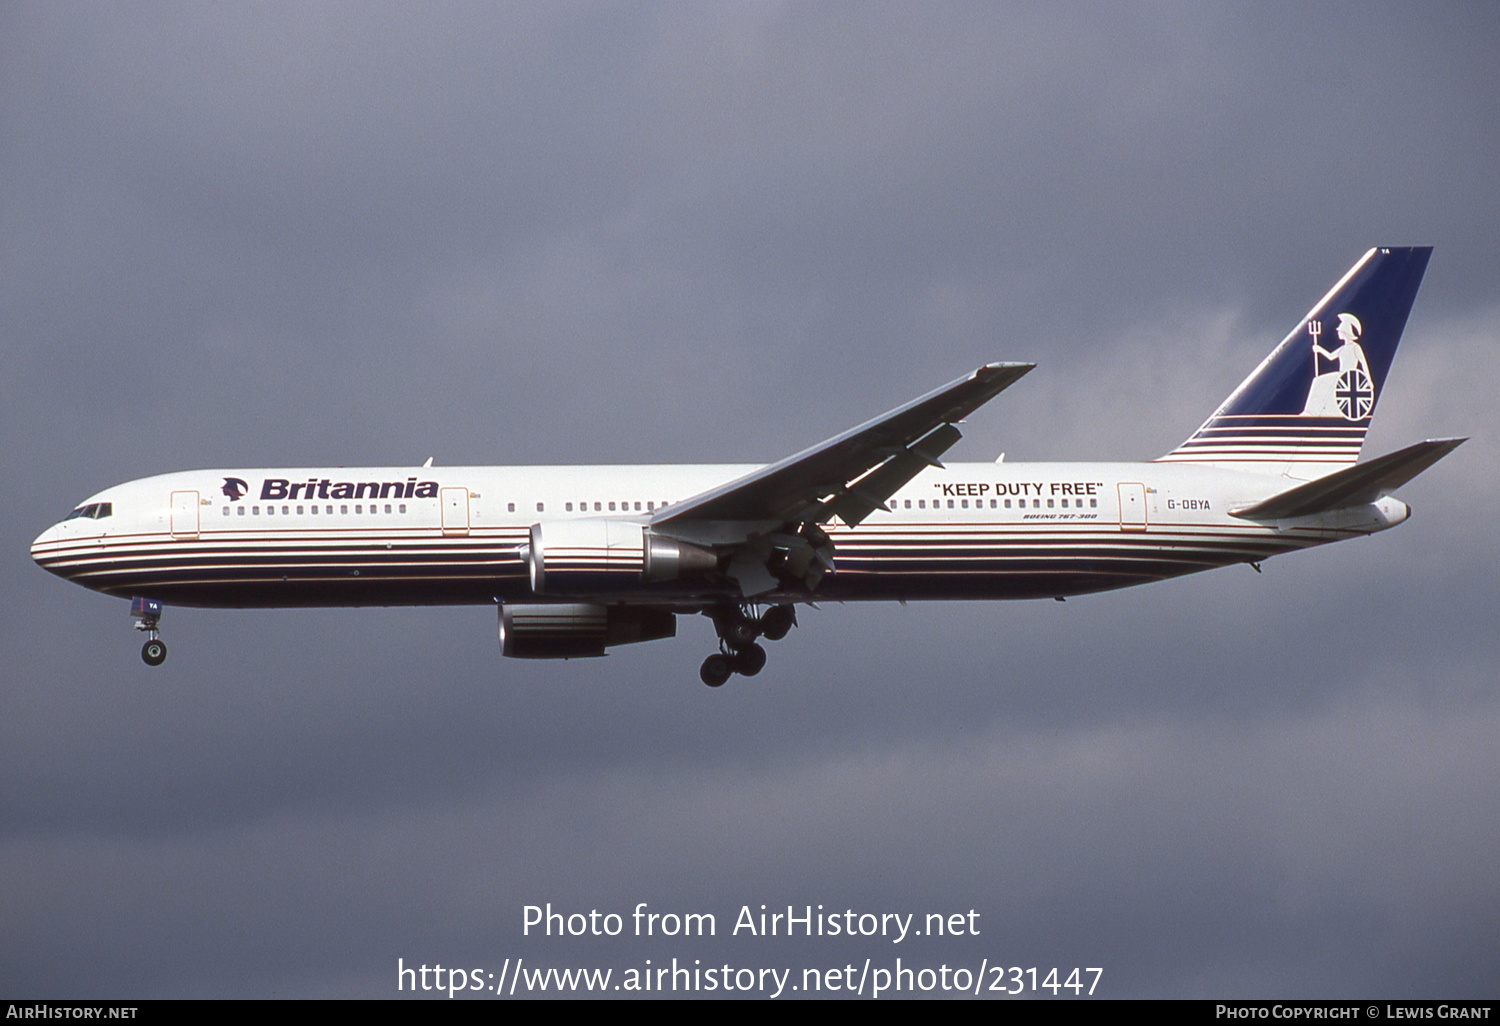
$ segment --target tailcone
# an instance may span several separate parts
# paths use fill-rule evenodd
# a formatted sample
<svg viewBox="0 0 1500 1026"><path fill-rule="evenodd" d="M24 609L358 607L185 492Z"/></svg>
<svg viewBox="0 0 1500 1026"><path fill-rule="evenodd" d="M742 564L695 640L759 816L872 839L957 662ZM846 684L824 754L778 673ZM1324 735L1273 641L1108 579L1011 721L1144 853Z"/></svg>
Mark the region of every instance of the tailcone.
<svg viewBox="0 0 1500 1026"><path fill-rule="evenodd" d="M1372 504L1378 515L1384 523L1382 529L1388 529L1406 521L1411 515L1412 511L1410 506L1403 501L1392 496L1386 495Z"/></svg>

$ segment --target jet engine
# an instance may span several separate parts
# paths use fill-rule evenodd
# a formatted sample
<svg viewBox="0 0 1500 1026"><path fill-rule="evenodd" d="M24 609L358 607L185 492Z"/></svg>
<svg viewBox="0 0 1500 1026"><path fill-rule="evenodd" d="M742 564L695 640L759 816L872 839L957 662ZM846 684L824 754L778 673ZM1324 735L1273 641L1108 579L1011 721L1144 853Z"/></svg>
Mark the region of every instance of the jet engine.
<svg viewBox="0 0 1500 1026"><path fill-rule="evenodd" d="M641 523L610 519L578 519L535 524L530 528L530 543L527 557L531 587L538 594L565 596L605 595L622 590L638 588L642 582L665 582L704 576L717 568L718 557L712 550L684 541L654 535Z"/></svg>
<svg viewBox="0 0 1500 1026"><path fill-rule="evenodd" d="M675 637L675 616L670 610L638 606L579 604L502 605L499 616L499 639L504 657L542 659L600 657L611 646Z"/></svg>

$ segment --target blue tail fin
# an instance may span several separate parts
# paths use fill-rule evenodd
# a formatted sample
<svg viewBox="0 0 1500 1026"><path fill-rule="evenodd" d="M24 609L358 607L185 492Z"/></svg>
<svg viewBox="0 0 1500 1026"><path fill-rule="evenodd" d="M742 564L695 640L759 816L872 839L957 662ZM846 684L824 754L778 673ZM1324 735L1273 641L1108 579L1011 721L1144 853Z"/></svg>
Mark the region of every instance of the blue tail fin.
<svg viewBox="0 0 1500 1026"><path fill-rule="evenodd" d="M1380 248L1370 249L1262 363L1190 438L1160 461L1205 463L1235 469L1313 479L1356 462L1431 252L1431 247Z"/></svg>

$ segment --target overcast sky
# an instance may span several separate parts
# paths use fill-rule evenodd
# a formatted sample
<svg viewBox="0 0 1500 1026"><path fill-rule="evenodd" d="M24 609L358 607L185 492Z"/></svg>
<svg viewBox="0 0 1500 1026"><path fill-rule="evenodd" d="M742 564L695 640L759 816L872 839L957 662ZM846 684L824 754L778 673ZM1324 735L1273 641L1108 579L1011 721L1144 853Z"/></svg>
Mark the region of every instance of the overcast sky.
<svg viewBox="0 0 1500 1026"><path fill-rule="evenodd" d="M626 969L694 959L734 967L1099 966L1103 996L1495 997L1500 976L1500 545L1495 544L1500 316L1500 10L1491 4L82 4L0 5L0 440L7 506L0 552L6 685L0 691L0 996L395 996L397 960L498 971L504 960ZM713 631L689 617L676 638L571 663L501 660L492 609L166 612L167 665L143 667L125 604L49 577L29 560L30 539L99 488L166 470L274 465L773 461L992 360L1034 360L1040 368L971 420L957 459L1151 459L1179 443L1370 245L1436 247L1366 449L1371 456L1429 436L1473 435L1456 454L1402 490L1416 515L1391 534L1131 591L1058 602L835 606L807 611L760 676L710 691L696 680ZM978 911L979 936L905 941L729 937L741 905L923 914ZM523 906L714 913L713 940L524 938Z"/></svg>

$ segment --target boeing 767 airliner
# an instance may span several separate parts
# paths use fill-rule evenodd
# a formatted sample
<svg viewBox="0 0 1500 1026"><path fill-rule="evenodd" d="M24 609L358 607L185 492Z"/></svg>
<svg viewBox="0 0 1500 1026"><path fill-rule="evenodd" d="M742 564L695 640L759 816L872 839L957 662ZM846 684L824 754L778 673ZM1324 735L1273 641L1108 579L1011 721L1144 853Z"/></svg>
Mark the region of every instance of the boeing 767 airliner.
<svg viewBox="0 0 1500 1026"><path fill-rule="evenodd" d="M758 639L779 640L796 624L796 604L819 601L1059 598L1141 584L1386 530L1408 518L1408 506L1389 494L1456 448L1464 438L1428 440L1360 464L1358 457L1431 251L1417 247L1372 249L1363 256L1194 434L1166 455L1141 463L941 463L964 418L1034 368L1028 363L993 363L824 442L770 465L346 468L215 469L168 474L120 484L92 496L34 541L31 554L47 570L94 590L130 599L148 665L166 659L158 625L163 604L221 607L495 604L503 655L526 658L602 657L611 646L675 636L678 614L705 613L720 637L699 675L710 686L762 670L767 656Z"/></svg>

